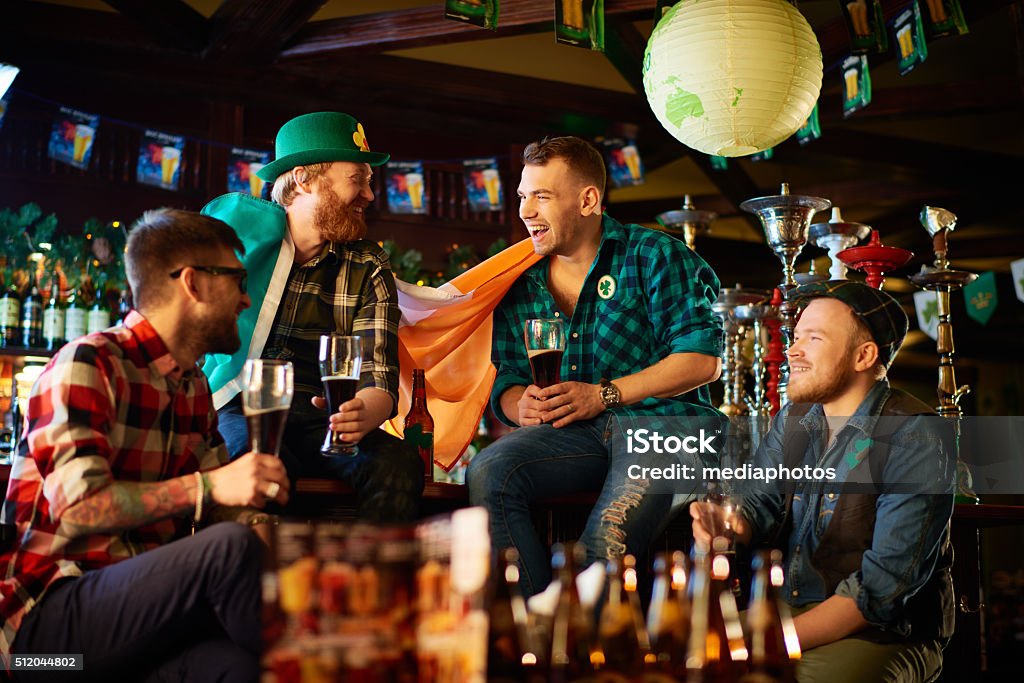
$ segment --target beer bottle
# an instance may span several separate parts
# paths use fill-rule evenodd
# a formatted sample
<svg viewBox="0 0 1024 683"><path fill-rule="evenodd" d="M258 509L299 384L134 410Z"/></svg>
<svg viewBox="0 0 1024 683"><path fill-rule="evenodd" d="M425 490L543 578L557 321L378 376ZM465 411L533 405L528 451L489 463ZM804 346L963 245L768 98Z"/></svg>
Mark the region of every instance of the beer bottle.
<svg viewBox="0 0 1024 683"><path fill-rule="evenodd" d="M492 578L489 619L487 680L494 682L510 682L520 683L526 679L539 676L539 658L529 630L527 608L519 587L519 554L515 549L509 548L500 553L499 570Z"/></svg>
<svg viewBox="0 0 1024 683"><path fill-rule="evenodd" d="M8 271L6 287L0 300L0 345L7 347L19 346L20 338L21 300L13 278L13 273Z"/></svg>
<svg viewBox="0 0 1024 683"><path fill-rule="evenodd" d="M634 558L631 554L620 558L614 558L607 561L604 593L598 621L598 647L591 658L595 669L600 671L601 681L626 681L641 676L644 666L644 658L650 649L645 628L642 622L642 616L637 589L637 575Z"/></svg>
<svg viewBox="0 0 1024 683"><path fill-rule="evenodd" d="M127 289L121 289L118 300L117 325L123 325L125 320L132 308L132 299L131 292Z"/></svg>
<svg viewBox="0 0 1024 683"><path fill-rule="evenodd" d="M658 554L654 564L654 582L651 601L648 613L647 628L652 652L646 659L647 681L652 682L658 680L684 680L686 675L686 652L690 621L690 606L687 590L688 584L686 558L684 553L678 551L673 553L670 560L666 554Z"/></svg>
<svg viewBox="0 0 1024 683"><path fill-rule="evenodd" d="M730 563L727 553L728 541L723 537L715 537L712 545L713 553L709 553L706 544L697 543L692 580L692 618L687 660L687 683L733 683L744 671L748 655L734 597L729 585Z"/></svg>
<svg viewBox="0 0 1024 683"><path fill-rule="evenodd" d="M778 550L758 552L753 561L754 576L752 583L751 596L746 616L750 656L749 661L749 672L741 679L741 683L794 683L796 679L796 665L801 655L800 647L788 606L777 595L783 583L782 551Z"/></svg>
<svg viewBox="0 0 1024 683"><path fill-rule="evenodd" d="M106 299L105 292L97 287L95 303L88 313L87 318L87 333L90 334L96 332L102 331L110 327L110 313Z"/></svg>
<svg viewBox="0 0 1024 683"><path fill-rule="evenodd" d="M592 629L590 617L580 602L576 581L576 569L583 561L583 547L573 543L552 545L552 568L561 585L552 628L552 643L550 659L550 680L554 683L567 683L593 680L593 668L591 660L592 644Z"/></svg>
<svg viewBox="0 0 1024 683"><path fill-rule="evenodd" d="M27 295L22 303L22 325L21 346L28 348L39 348L42 344L42 318L43 306L33 263L31 270L30 282Z"/></svg>
<svg viewBox="0 0 1024 683"><path fill-rule="evenodd" d="M65 312L65 329L64 336L65 342L71 342L86 334L87 324L87 310L81 306L81 289L76 288L72 290Z"/></svg>
<svg viewBox="0 0 1024 683"><path fill-rule="evenodd" d="M55 270L51 279L50 294L49 300L46 308L43 312L43 341L46 349L53 351L58 349L65 343L65 312L60 295L60 276Z"/></svg>
<svg viewBox="0 0 1024 683"><path fill-rule="evenodd" d="M423 463L425 481L433 481L433 441L434 423L427 407L424 369L413 369L413 387L412 404L405 418L404 427L404 440L415 446Z"/></svg>

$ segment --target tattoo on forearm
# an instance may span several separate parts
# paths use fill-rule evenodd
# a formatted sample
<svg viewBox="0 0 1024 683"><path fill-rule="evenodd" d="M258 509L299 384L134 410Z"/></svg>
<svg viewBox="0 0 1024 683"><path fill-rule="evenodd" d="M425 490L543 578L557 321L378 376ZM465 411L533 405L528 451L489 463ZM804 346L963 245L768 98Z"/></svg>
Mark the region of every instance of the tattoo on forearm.
<svg viewBox="0 0 1024 683"><path fill-rule="evenodd" d="M68 508L60 520L76 534L112 532L131 529L173 516L178 516L194 510L196 494L194 477L190 475L165 481L149 483L115 482L98 492Z"/></svg>

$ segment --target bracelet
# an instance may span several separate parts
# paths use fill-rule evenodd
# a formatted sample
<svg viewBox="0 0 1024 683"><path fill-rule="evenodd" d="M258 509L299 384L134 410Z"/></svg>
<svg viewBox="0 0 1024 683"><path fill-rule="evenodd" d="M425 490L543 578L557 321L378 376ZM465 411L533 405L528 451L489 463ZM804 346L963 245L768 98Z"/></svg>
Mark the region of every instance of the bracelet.
<svg viewBox="0 0 1024 683"><path fill-rule="evenodd" d="M194 521L197 525L201 521L203 514L203 505L205 490L203 476L198 470L194 474L195 477L196 489L195 512Z"/></svg>
<svg viewBox="0 0 1024 683"><path fill-rule="evenodd" d="M253 515L247 522L247 524L250 528L262 524L269 524L273 526L277 526L279 522L279 518L275 515L272 515L261 513Z"/></svg>

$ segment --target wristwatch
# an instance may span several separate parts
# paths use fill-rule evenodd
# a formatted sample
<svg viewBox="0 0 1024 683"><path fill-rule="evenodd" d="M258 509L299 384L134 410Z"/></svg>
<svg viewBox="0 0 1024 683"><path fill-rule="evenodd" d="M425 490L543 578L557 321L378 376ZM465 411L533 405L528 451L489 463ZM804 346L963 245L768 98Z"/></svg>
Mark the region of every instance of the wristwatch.
<svg viewBox="0 0 1024 683"><path fill-rule="evenodd" d="M618 387L606 378L601 378L600 383L601 387L600 392L601 399L605 409L617 407L621 404L621 393Z"/></svg>

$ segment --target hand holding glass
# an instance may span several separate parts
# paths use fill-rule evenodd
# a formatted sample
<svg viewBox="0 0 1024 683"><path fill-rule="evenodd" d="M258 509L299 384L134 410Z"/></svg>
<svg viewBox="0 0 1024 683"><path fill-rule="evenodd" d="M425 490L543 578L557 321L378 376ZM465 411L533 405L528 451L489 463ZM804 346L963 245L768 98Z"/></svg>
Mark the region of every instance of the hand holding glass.
<svg viewBox="0 0 1024 683"><path fill-rule="evenodd" d="M354 398L359 381L361 368L361 342L359 337L329 334L321 336L319 359L321 374L329 415L339 412L340 406ZM328 428L328 433L320 453L326 456L354 455L356 446L341 439L342 435Z"/></svg>
<svg viewBox="0 0 1024 683"><path fill-rule="evenodd" d="M294 373L292 363L287 361L259 359L251 359L246 361L243 371L243 381L242 400L248 428L250 451L278 456L284 430L294 391Z"/></svg>
<svg viewBox="0 0 1024 683"><path fill-rule="evenodd" d="M525 324L525 343L533 377L533 383L541 389L560 383L560 368L565 346L565 335L563 323L558 319L528 319Z"/></svg>

